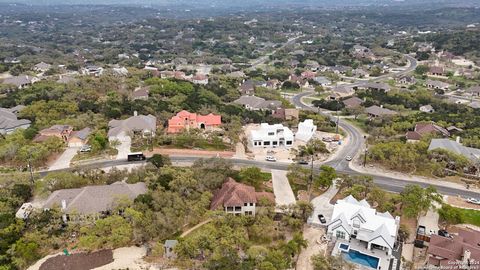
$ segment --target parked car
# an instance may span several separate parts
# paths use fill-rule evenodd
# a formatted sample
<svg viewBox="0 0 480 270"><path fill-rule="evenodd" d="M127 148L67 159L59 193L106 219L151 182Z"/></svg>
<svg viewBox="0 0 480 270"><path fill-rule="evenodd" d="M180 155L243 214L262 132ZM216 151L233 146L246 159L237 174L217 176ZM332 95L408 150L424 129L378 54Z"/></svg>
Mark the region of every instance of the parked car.
<svg viewBox="0 0 480 270"><path fill-rule="evenodd" d="M308 165L310 163L306 160L302 160L304 159L300 160L299 159L298 164L304 165Z"/></svg>
<svg viewBox="0 0 480 270"><path fill-rule="evenodd" d="M325 215L320 214L318 216L319 221L323 224L327 223L326 222L326 220L324 216Z"/></svg>
<svg viewBox="0 0 480 270"><path fill-rule="evenodd" d="M266 156L265 160L268 161L272 162L276 162L276 158L273 156Z"/></svg>
<svg viewBox="0 0 480 270"><path fill-rule="evenodd" d="M438 231L438 235L441 236L446 237L450 237L449 233L445 230L442 229Z"/></svg>
<svg viewBox="0 0 480 270"><path fill-rule="evenodd" d="M468 197L467 202L474 204L480 205L480 200L475 198L469 198Z"/></svg>
<svg viewBox="0 0 480 270"><path fill-rule="evenodd" d="M90 145L85 145L81 147L80 152L90 152L92 148L91 147Z"/></svg>
<svg viewBox="0 0 480 270"><path fill-rule="evenodd" d="M352 157L350 156L346 156L346 158L344 158L348 161L351 161L352 159Z"/></svg>

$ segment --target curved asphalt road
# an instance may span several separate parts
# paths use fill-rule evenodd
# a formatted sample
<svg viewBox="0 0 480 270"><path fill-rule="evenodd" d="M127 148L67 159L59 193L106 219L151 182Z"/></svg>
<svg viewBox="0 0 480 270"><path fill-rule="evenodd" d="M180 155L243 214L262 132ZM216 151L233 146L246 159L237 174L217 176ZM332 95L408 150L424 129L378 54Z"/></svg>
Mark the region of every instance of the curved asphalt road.
<svg viewBox="0 0 480 270"><path fill-rule="evenodd" d="M324 164L334 167L340 173L352 175L360 175L362 174L353 170L349 167L349 162L343 158L348 155L353 157L359 153L362 149L364 137L357 128L351 124L345 121L340 119L338 123L340 128L344 130L349 138L348 145L345 145L335 159L329 161ZM401 192L406 185L415 184L425 187L428 185L424 183L382 176L371 175L378 186L386 190L394 192ZM268 169L283 170L288 170L290 163L272 162L237 159L228 159L234 164L238 166L255 166ZM110 160L100 161L90 164L64 169L56 171L77 170L103 168L131 164L133 163L126 160ZM463 197L477 197L479 193L471 191L442 186L433 185L441 194L448 195L459 195ZM411 64L406 70L395 74L391 74L375 78L374 81L382 80L387 78L400 76L412 71L416 68L417 64L416 60L409 56L405 55ZM300 100L304 97L313 94L313 92L304 92L293 97L293 103L298 107L305 110L316 111L318 110L305 104ZM172 162L179 162L192 163L202 157L176 156L170 156ZM357 86L366 82L355 82L349 86ZM39 172L42 176L46 175L50 171ZM334 121L337 119L333 116L327 115ZM141 164L146 162L135 162ZM304 166L309 167L309 165Z"/></svg>

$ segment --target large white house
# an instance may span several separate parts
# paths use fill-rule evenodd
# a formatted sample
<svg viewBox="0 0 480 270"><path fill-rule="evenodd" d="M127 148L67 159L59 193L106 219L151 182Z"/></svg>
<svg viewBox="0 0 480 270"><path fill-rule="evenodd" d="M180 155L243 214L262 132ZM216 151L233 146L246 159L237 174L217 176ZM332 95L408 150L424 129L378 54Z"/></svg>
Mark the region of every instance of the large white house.
<svg viewBox="0 0 480 270"><path fill-rule="evenodd" d="M327 231L327 235L336 240L356 241L360 244L365 246L368 250L376 249L386 251L388 255L392 255L392 251L395 243L400 223L400 217L394 217L388 212L382 213L378 212L370 206L366 200L358 201L352 196L348 196L347 198L337 201L334 207L331 222L328 226Z"/></svg>
<svg viewBox="0 0 480 270"><path fill-rule="evenodd" d="M314 123L312 119L307 119L303 121L305 122L300 122L298 126L298 130L295 136L296 139L301 141L306 142L310 141L315 134L317 130L317 126Z"/></svg>
<svg viewBox="0 0 480 270"><path fill-rule="evenodd" d="M294 140L294 135L292 131L288 127L284 127L282 124L278 124L270 125L267 123L262 123L259 129L251 131L251 136L250 136L252 147L292 147Z"/></svg>

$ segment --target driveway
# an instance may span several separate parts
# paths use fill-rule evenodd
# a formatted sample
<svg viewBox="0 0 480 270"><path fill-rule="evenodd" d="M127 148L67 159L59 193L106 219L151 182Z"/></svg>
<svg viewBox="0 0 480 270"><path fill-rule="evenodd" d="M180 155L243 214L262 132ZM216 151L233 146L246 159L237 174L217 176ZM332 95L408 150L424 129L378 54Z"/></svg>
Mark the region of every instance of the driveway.
<svg viewBox="0 0 480 270"><path fill-rule="evenodd" d="M70 163L73 158L77 153L79 151L80 147L68 147L49 168L49 171L63 169L68 168L70 167Z"/></svg>
<svg viewBox="0 0 480 270"><path fill-rule="evenodd" d="M115 148L118 150L118 154L117 155L116 160L125 160L130 152L131 142L130 140L123 140L118 142L120 142L120 144Z"/></svg>
<svg viewBox="0 0 480 270"><path fill-rule="evenodd" d="M273 188L275 199L276 206L295 204L296 202L295 196L287 178L287 171L276 170L272 170L272 176Z"/></svg>
<svg viewBox="0 0 480 270"><path fill-rule="evenodd" d="M319 196L313 199L311 202L313 204L314 210L312 216L308 218L307 223L314 226L325 225L331 221L331 217L333 213L333 205L329 203L338 191L334 183L328 190ZM318 218L318 214L323 214L326 220L326 224L321 224Z"/></svg>

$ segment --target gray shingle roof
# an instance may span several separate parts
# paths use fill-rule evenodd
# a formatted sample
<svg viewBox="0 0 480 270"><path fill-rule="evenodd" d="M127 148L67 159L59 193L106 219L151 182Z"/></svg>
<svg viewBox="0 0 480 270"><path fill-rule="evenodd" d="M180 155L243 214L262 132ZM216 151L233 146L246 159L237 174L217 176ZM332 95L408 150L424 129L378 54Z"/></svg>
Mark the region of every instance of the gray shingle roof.
<svg viewBox="0 0 480 270"><path fill-rule="evenodd" d="M397 114L397 112L384 108L374 105L372 106L367 108L366 111L369 114L377 116L389 115L393 115Z"/></svg>
<svg viewBox="0 0 480 270"><path fill-rule="evenodd" d="M456 141L451 140L447 139L432 139L428 149L428 151L431 151L437 149L442 149L447 150L449 151L465 157L472 160L476 160L480 159L480 149L473 148L469 147L466 147Z"/></svg>
<svg viewBox="0 0 480 270"><path fill-rule="evenodd" d="M114 205L115 201L122 198L135 199L138 195L146 193L147 189L145 183L141 182L134 184L128 184L121 182L117 182L110 185L92 186L87 186L82 188L58 190L53 192L46 201L43 207L46 208L51 208L57 206L62 208L62 201L64 200L66 204L65 213L90 214L99 213L104 211L111 210Z"/></svg>
<svg viewBox="0 0 480 270"><path fill-rule="evenodd" d="M137 116L133 116L127 119L123 120L111 120L109 123L109 128L108 136L114 136L118 135L123 132L128 133L134 131L145 131L147 130L153 132L156 130L156 117L152 115L139 115Z"/></svg>
<svg viewBox="0 0 480 270"><path fill-rule="evenodd" d="M8 130L10 130L21 127L21 126L30 125L30 120L22 119L17 119L17 118L16 114L11 111L11 109L0 108L0 133L4 133Z"/></svg>

